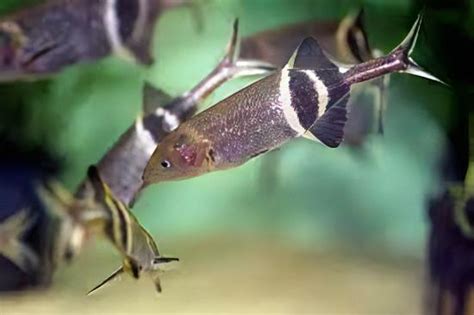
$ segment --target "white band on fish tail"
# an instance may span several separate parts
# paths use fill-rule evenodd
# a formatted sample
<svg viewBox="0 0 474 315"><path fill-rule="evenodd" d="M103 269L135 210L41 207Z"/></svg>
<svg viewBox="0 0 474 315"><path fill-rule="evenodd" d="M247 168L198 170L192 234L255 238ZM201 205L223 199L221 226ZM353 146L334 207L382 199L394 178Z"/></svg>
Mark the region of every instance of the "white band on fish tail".
<svg viewBox="0 0 474 315"><path fill-rule="evenodd" d="M282 107L283 113L286 120L288 124L298 135L302 135L306 130L301 124L299 120L298 115L295 109L293 108L292 103L290 87L289 85L290 83L289 71L292 71L286 67L281 71L281 75L279 85L279 100Z"/></svg>
<svg viewBox="0 0 474 315"><path fill-rule="evenodd" d="M133 54L124 46L119 32L120 22L117 14L116 5L117 0L106 0L105 5L104 15L103 15L105 30L106 28L107 37L114 53L115 54L127 60L135 61Z"/></svg>
<svg viewBox="0 0 474 315"><path fill-rule="evenodd" d="M318 97L318 105L317 103L318 109L318 118L322 116L325 112L327 108L327 106L329 102L329 93L327 88L323 81L318 77L315 71L308 70L304 70L304 72L313 83L314 84L314 88L317 93Z"/></svg>

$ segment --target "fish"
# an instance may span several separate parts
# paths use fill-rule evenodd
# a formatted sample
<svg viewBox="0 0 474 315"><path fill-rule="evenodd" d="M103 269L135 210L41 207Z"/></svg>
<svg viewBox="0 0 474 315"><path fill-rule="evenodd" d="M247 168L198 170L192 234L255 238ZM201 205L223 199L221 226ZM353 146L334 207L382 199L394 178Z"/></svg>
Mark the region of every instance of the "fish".
<svg viewBox="0 0 474 315"><path fill-rule="evenodd" d="M195 113L199 105L215 90L226 82L237 77L263 75L269 74L276 69L273 65L255 60L239 58L239 23L237 19L233 23L231 36L226 49L225 55L211 72L191 89L179 96L173 98L165 92L156 88L150 83L145 83L143 89L143 112L104 155L97 164L100 174L117 198L127 205L133 204L142 185L142 175L146 165L158 143L170 132L176 128L179 124L188 119ZM86 194L85 189L86 178L78 188L75 194L76 198L84 198Z"/></svg>
<svg viewBox="0 0 474 315"><path fill-rule="evenodd" d="M182 1L152 0L51 0L13 13L0 19L0 82L11 81L41 79L56 73L68 66L80 63L92 62L114 54L127 60L147 66L154 62L150 47L153 37L155 24L158 17L163 10L179 5Z"/></svg>
<svg viewBox="0 0 474 315"><path fill-rule="evenodd" d="M243 38L241 45L241 54L242 58L261 60L280 67L284 67L286 63L294 52L294 48L298 46L304 39L311 36L317 39L322 48L334 60L343 64L354 64L370 60L374 57L374 53L369 44L367 34L364 26L363 19L364 11L362 9L357 11L348 13L342 20L312 20L283 26L278 28L262 31Z"/></svg>
<svg viewBox="0 0 474 315"><path fill-rule="evenodd" d="M151 157L143 174L143 188L158 182L191 178L218 170L223 170L239 166L253 158L278 148L293 138L304 137L320 142L328 147L335 148L343 141L343 132L347 119L347 105L351 86L395 72L408 73L437 81L441 81L422 69L411 57L421 27L422 15L420 14L407 36L392 52L387 55L354 65L348 68L335 63L327 57L315 39L310 37L303 41L283 69L258 81L239 91L180 125L160 142Z"/></svg>
<svg viewBox="0 0 474 315"><path fill-rule="evenodd" d="M44 186L39 186L39 196L51 213L59 218L56 230L56 241L52 247L50 255L55 268L64 261L69 262L79 255L86 241L94 235L103 235L116 248L123 258L122 266L98 285L87 294L93 294L115 279L119 279L122 274L128 274L137 280L144 273L149 274L153 281L158 292L162 290L159 276L162 272L159 268L162 264L179 260L178 258L161 256L155 241L148 231L143 227L125 204L116 198L110 188L102 179L96 166L92 166L88 168L87 194L88 198L78 199L62 186L59 182L51 180Z"/></svg>
<svg viewBox="0 0 474 315"><path fill-rule="evenodd" d="M430 226L427 250L427 273L425 291L426 301L425 306L426 314L448 315L457 314L473 314L474 306L474 278L472 272L472 263L474 259L474 127L474 113L465 113L466 123L468 130L461 128L468 138L466 142L462 142L463 146L467 145L466 151L456 153L446 160L446 164L458 166L461 170L455 175L451 173L447 174L445 169L442 175L443 179L441 189L430 201L427 209Z"/></svg>
<svg viewBox="0 0 474 315"><path fill-rule="evenodd" d="M317 39L322 49L337 63L347 65L352 65L370 60L382 54L379 50L372 47L369 43L364 21L364 9L349 12L342 20L313 20L287 25L274 29L262 31L244 38L241 45L241 57L261 60L278 66L283 67L294 52L294 48L307 37L311 36ZM361 145L368 133L374 129L379 133L383 135L384 115L386 109L388 81L389 76L385 76L361 85L351 91L352 96L367 95L371 97L362 99L351 98L347 108L353 113L348 119L348 123L344 132L345 136L344 143L356 147Z"/></svg>
<svg viewBox="0 0 474 315"><path fill-rule="evenodd" d="M3 220L0 224L0 255L6 258L16 265L19 269L28 274L31 274L39 268L39 256L27 245L26 245L22 239L27 231L33 226L35 219L27 209L22 209Z"/></svg>
<svg viewBox="0 0 474 315"><path fill-rule="evenodd" d="M125 204L121 202L114 196L110 189L101 178L97 167L91 166L88 170L88 176L90 181L96 192L96 200L101 209L109 214L110 219L104 230L106 236L123 256L123 264L107 278L91 290L89 291L88 296L94 293L112 280L117 278L124 273L128 274L134 278L139 279L143 273L147 273L151 278L158 293L162 291L160 279L160 265L175 261L179 261L179 258L161 256L155 241L148 231L143 227Z"/></svg>

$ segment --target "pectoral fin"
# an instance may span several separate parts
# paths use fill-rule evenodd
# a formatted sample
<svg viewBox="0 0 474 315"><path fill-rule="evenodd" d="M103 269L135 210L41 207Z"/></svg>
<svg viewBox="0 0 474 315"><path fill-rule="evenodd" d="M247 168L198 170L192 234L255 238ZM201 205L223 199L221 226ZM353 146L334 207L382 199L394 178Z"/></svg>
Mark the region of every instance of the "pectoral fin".
<svg viewBox="0 0 474 315"><path fill-rule="evenodd" d="M113 280L119 280L120 278L120 276L123 272L123 268L121 267L118 269L108 277L92 289L86 294L89 296L95 293L102 288L107 285L110 285L110 282Z"/></svg>
<svg viewBox="0 0 474 315"><path fill-rule="evenodd" d="M156 289L157 293L161 293L162 291L161 281L160 278L159 273L160 272L156 271L152 273L152 279Z"/></svg>

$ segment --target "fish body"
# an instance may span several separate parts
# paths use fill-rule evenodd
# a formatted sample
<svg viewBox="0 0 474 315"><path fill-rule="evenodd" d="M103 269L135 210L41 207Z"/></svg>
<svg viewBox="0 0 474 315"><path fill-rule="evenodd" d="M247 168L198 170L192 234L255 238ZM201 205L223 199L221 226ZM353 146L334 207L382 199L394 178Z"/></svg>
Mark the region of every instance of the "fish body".
<svg viewBox="0 0 474 315"><path fill-rule="evenodd" d="M149 66L153 61L150 51L150 47L153 36L153 30L157 17L164 8L160 0L52 0L10 15L0 19L0 81L9 81L25 79L32 79L55 73L70 65L83 62L89 62L103 58L113 53L120 56Z"/></svg>
<svg viewBox="0 0 474 315"><path fill-rule="evenodd" d="M303 136L314 124L319 113L318 106L322 107L321 113L325 112L326 106L333 106L331 99L338 100L349 92L349 87L343 84L341 73L335 68L334 77L328 78L325 83L319 78L317 71L285 68L281 71L265 78L240 91L182 124L159 144L145 171L145 181L149 180L152 172L150 167L157 165L160 171L159 178L164 180L177 178L176 176L192 177L204 172L238 166L250 159L263 153L276 148L293 138ZM336 138L327 140L328 144L338 140ZM340 120L346 118L343 110ZM186 171L177 174L181 169ZM335 136L340 138L343 134Z"/></svg>
<svg viewBox="0 0 474 315"><path fill-rule="evenodd" d="M25 209L24 209L12 215L0 223L0 255L6 258L16 265L21 270L26 273L31 273L39 267L39 258L35 252L24 243L22 239L24 235L31 227L34 222L34 217Z"/></svg>
<svg viewBox="0 0 474 315"><path fill-rule="evenodd" d="M182 95L174 98L146 83L143 90L143 114L138 117L132 126L127 129L101 159L97 166L103 179L108 185L115 196L127 205L132 203L143 184L142 175L146 165L158 143L170 132L175 129L178 125L192 116L201 102L216 89L226 82L236 77L254 75L262 75L275 70L271 65L256 61L240 59L238 55L238 22L235 21L231 38L227 46L225 55L214 69L202 80L191 89ZM75 196L81 198L85 196L85 184L81 184Z"/></svg>
<svg viewBox="0 0 474 315"><path fill-rule="evenodd" d="M330 147L337 147L343 139L343 132L347 118L347 105L350 88L353 84L367 81L394 72L406 72L436 79L420 69L410 57L421 25L421 16L404 41L389 55L358 64L347 69L337 65L327 57L315 39L307 38L300 45L286 66L280 71L241 90L182 124L162 140L151 157L143 176L145 185L161 181L194 177L212 171L237 166L262 153L275 149L291 139L302 136L321 142Z"/></svg>

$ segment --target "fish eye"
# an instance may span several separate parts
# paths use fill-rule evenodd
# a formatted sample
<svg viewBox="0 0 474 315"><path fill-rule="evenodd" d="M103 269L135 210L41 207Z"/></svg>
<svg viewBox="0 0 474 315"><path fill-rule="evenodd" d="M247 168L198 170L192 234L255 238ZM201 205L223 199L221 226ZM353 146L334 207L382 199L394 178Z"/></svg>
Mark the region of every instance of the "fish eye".
<svg viewBox="0 0 474 315"><path fill-rule="evenodd" d="M164 160L161 162L161 166L164 168L169 168L171 167L171 163L167 160Z"/></svg>

